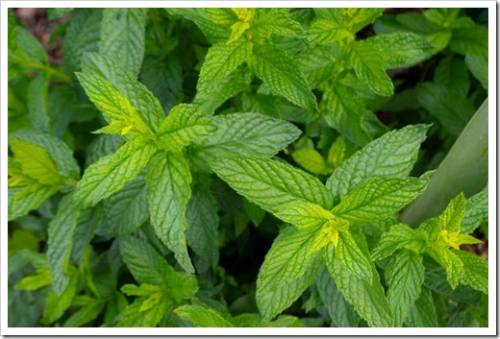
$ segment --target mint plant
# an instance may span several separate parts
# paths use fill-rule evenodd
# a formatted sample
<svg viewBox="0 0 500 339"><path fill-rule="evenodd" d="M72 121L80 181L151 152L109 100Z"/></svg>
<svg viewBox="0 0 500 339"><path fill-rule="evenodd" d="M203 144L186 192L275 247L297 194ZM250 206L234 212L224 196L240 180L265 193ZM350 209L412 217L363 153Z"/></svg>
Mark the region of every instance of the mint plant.
<svg viewBox="0 0 500 339"><path fill-rule="evenodd" d="M9 326L124 327L483 327L488 325L488 201L486 160L487 44L487 11L478 9L433 9L321 8L313 9L261 8L71 9L36 9L37 30L15 9L8 12L9 75L8 238ZM441 180L448 168L463 168L459 153L469 160L471 152L482 153L462 181ZM435 203L435 208L416 214L415 209Z"/></svg>

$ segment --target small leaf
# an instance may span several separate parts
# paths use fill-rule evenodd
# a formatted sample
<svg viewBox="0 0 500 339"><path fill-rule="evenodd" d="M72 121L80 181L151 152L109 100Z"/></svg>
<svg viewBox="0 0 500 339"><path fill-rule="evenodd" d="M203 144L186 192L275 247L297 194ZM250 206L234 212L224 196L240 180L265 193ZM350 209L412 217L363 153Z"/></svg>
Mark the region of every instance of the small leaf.
<svg viewBox="0 0 500 339"><path fill-rule="evenodd" d="M295 162L308 171L314 174L325 174L330 172L325 160L322 155L318 151L313 148L305 147L294 150L291 155Z"/></svg>
<svg viewBox="0 0 500 339"><path fill-rule="evenodd" d="M201 305L184 305L175 309L174 312L181 318L189 322L196 327L232 327L234 326L228 318L219 312L211 308Z"/></svg>

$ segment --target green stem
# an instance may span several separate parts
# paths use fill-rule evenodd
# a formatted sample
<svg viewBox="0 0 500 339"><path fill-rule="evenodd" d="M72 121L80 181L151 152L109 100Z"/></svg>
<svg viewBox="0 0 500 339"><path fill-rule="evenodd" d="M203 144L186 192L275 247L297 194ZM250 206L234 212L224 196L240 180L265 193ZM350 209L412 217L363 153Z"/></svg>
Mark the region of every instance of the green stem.
<svg viewBox="0 0 500 339"><path fill-rule="evenodd" d="M427 188L421 196L405 209L401 215L401 221L414 226L429 218L439 214L453 197L462 192L467 196L471 196L484 188L487 183L488 175L488 99L486 99L473 116L433 175Z"/></svg>

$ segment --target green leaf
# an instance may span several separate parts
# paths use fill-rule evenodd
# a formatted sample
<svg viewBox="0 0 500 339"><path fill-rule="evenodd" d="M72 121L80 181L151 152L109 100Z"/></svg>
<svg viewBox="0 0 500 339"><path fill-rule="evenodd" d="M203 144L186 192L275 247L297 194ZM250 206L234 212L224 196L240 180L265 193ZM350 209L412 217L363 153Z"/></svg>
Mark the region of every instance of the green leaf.
<svg viewBox="0 0 500 339"><path fill-rule="evenodd" d="M160 123L164 118L164 112L160 102L151 92L147 87L140 83L135 75L125 68L116 63L113 59L97 53L87 53L82 62L82 69L83 73L89 73L103 78L112 85L113 91L118 91L120 96L125 97L139 114L141 118L151 130L156 131ZM113 102L112 97L109 101Z"/></svg>
<svg viewBox="0 0 500 339"><path fill-rule="evenodd" d="M340 82L336 82L324 92L322 102L321 100L320 109L327 123L340 132L340 134L356 145L363 146L373 139L368 133L366 128L367 116L372 114L365 106L363 99L350 87L346 86Z"/></svg>
<svg viewBox="0 0 500 339"><path fill-rule="evenodd" d="M325 268L319 276L316 283L320 298L325 306L330 317L333 325L337 327L354 327L358 326L360 320L351 305L347 303L335 284L335 283L329 272Z"/></svg>
<svg viewBox="0 0 500 339"><path fill-rule="evenodd" d="M81 69L81 64L82 58L85 53L98 51L101 31L102 10L79 8L74 10L74 14L69 22L63 41L63 48L65 69L71 72L77 71Z"/></svg>
<svg viewBox="0 0 500 339"><path fill-rule="evenodd" d="M369 223L377 221L382 221L393 216L420 194L426 186L427 181L417 178L410 177L406 178L386 177L369 177L357 185L341 199L340 203L332 210L335 215L355 223Z"/></svg>
<svg viewBox="0 0 500 339"><path fill-rule="evenodd" d="M378 275L373 265L371 266L372 276L372 280L360 279L349 270L344 263L331 254L335 252L330 247L327 252L325 260L329 271L333 278L337 287L345 298L354 308L361 317L366 320L369 326L378 327L387 327L392 325L392 315L389 304L385 296L384 289L380 283Z"/></svg>
<svg viewBox="0 0 500 339"><path fill-rule="evenodd" d="M285 163L274 160L270 160L253 158L235 158L226 158L216 162L211 162L210 166L221 179L225 181L236 191L252 202L271 212L277 211L283 205L293 202L309 202L317 204L327 209L331 208L333 204L331 195L318 179Z"/></svg>
<svg viewBox="0 0 500 339"><path fill-rule="evenodd" d="M377 176L387 176L403 178L409 174L417 158L420 145L424 139L428 126L424 125L412 125L401 129L388 132L379 138L371 142L362 149L354 154L337 168L327 181L326 185L333 194L336 199L344 195L353 187L368 177Z"/></svg>
<svg viewBox="0 0 500 339"><path fill-rule="evenodd" d="M117 192L123 188L125 184L134 178L145 168L149 161L156 151L155 147L142 138L137 138L124 144L114 153L101 158L87 168L80 182L76 185L75 196L75 202L85 207L93 206L101 200L106 198Z"/></svg>
<svg viewBox="0 0 500 339"><path fill-rule="evenodd" d="M109 81L97 72L93 71L85 71L82 73L76 73L77 77L85 92L89 98L103 114L109 125L98 130L97 132L113 134L126 135L130 134L135 136L140 135L152 136L153 132L151 128L143 119L137 108L131 100Z"/></svg>
<svg viewBox="0 0 500 339"><path fill-rule="evenodd" d="M487 56L482 56L466 54L465 58L465 62L468 68L476 79L478 79L484 89L488 90L488 60Z"/></svg>
<svg viewBox="0 0 500 339"><path fill-rule="evenodd" d="M330 170L327 166L326 162L322 155L316 149L308 147L303 147L295 150L291 153L293 160L303 168L310 172L314 174L326 174L330 172Z"/></svg>
<svg viewBox="0 0 500 339"><path fill-rule="evenodd" d="M432 56L435 52L434 46L431 45L424 37L414 33L406 32L393 32L395 33L379 34L367 39L366 43L382 53L386 68L390 69L397 68L404 68L413 66Z"/></svg>
<svg viewBox="0 0 500 339"><path fill-rule="evenodd" d="M13 188L9 188L8 205L8 219L13 220L28 214L29 211L37 209L50 197L58 191L58 188L53 186L43 186L39 184L35 184L28 187L22 188L17 187Z"/></svg>
<svg viewBox="0 0 500 339"><path fill-rule="evenodd" d="M260 156L268 158L274 155L298 138L301 132L299 129L292 124L283 120L273 118L257 113L233 113L231 114L214 116L213 123L217 128L216 132L207 137L196 150L197 155L205 159L211 159L216 160L233 154L241 156Z"/></svg>
<svg viewBox="0 0 500 339"><path fill-rule="evenodd" d="M283 221L292 224L298 228L310 228L316 226L322 225L330 220L334 220L335 216L331 212L321 207L320 205L304 201L297 201L286 204L279 207L274 214Z"/></svg>
<svg viewBox="0 0 500 339"><path fill-rule="evenodd" d="M188 227L186 235L188 244L201 259L207 262L211 267L216 268L219 257L219 235L218 230L219 224L218 207L217 202L207 186L201 183L194 186L191 198L188 203L186 212Z"/></svg>
<svg viewBox="0 0 500 339"><path fill-rule="evenodd" d="M162 106L164 111L170 111L173 106L183 98L183 80L182 67L179 58L171 56L168 59L161 56L146 55L144 60L139 79L158 99Z"/></svg>
<svg viewBox="0 0 500 339"><path fill-rule="evenodd" d="M463 251L457 251L456 253L462 262L463 264L464 273L462 277L461 283L469 286L476 290L480 291L485 294L488 294L488 266L486 260L479 256Z"/></svg>
<svg viewBox="0 0 500 339"><path fill-rule="evenodd" d="M438 226L437 226L439 230L446 230L452 232L458 232L463 219L465 214L466 204L466 199L463 193L461 193L454 198L453 198L447 206L445 210L439 215L438 220Z"/></svg>
<svg viewBox="0 0 500 339"><path fill-rule="evenodd" d="M448 282L453 289L455 289L464 276L464 265L457 253L460 251L454 251L447 248L434 248L433 252L443 268L445 269Z"/></svg>
<svg viewBox="0 0 500 339"><path fill-rule="evenodd" d="M45 70L48 64L48 57L47 53L42 45L28 30L23 27L14 24L9 26L8 43L8 60L9 64L15 64L21 67L22 71L31 70Z"/></svg>
<svg viewBox="0 0 500 339"><path fill-rule="evenodd" d="M216 130L216 128L211 119L204 116L204 113L198 110L197 106L188 104L178 104L169 113L167 117L161 124L158 131L158 136L159 146L166 151L180 151L185 147L193 143L199 144L206 138Z"/></svg>
<svg viewBox="0 0 500 339"><path fill-rule="evenodd" d="M425 232L420 232L404 224L396 224L390 228L390 230L384 233L379 242L373 251L371 257L373 261L381 260L391 255L398 250L404 248L412 249L417 252L421 252L424 248L427 241L427 237Z"/></svg>
<svg viewBox="0 0 500 339"><path fill-rule="evenodd" d="M258 307L261 314L265 320L270 320L292 304L315 279L321 252L321 250L327 243L321 232L321 227L317 227L295 231L293 228L284 229L275 240L271 248L267 254L259 271L257 282L256 298Z"/></svg>
<svg viewBox="0 0 500 339"><path fill-rule="evenodd" d="M78 279L74 271L71 275L67 286L61 294L55 293L54 291L50 291L47 295L44 306L43 317L40 322L43 324L50 324L61 318L69 307L70 307L76 294L78 286Z"/></svg>
<svg viewBox="0 0 500 339"><path fill-rule="evenodd" d="M290 9L284 8L268 8L264 9L256 9L255 16L251 24L251 30L255 41L262 42L268 40L271 36L290 37L294 37L300 34L303 30L301 24L293 19L290 12Z"/></svg>
<svg viewBox="0 0 500 339"><path fill-rule="evenodd" d="M104 217L111 232L117 235L121 235L129 233L137 229L148 219L147 194L144 176L139 175L125 185L122 189L105 200L103 205Z"/></svg>
<svg viewBox="0 0 500 339"><path fill-rule="evenodd" d="M197 305L184 305L177 308L173 312L179 316L179 317L189 322L196 327L232 327L234 326L228 318L219 312L211 308L199 304Z"/></svg>
<svg viewBox="0 0 500 339"><path fill-rule="evenodd" d="M48 101L48 84L49 86L48 78L42 74L38 74L30 83L28 87L27 100L27 105L32 127L36 130L43 132L50 133L52 129L51 122L51 118L49 114Z"/></svg>
<svg viewBox="0 0 500 339"><path fill-rule="evenodd" d="M356 76L365 82L366 86L377 95L386 96L391 96L394 91L394 87L392 81L386 73L384 62L380 62L384 59L383 52L375 48L365 41L357 41L352 44L349 56L349 61L351 66L354 70Z"/></svg>
<svg viewBox="0 0 500 339"><path fill-rule="evenodd" d="M394 326L398 327L402 326L410 310L420 296L422 285L424 281L424 274L425 268L422 262L422 256L411 251L405 250L399 252L390 263L386 269L386 279L388 286L387 298L392 308L394 316Z"/></svg>
<svg viewBox="0 0 500 339"><path fill-rule="evenodd" d="M10 178L9 183L10 188L24 185L28 179L24 178L25 176L43 185L53 186L61 184L63 179L59 173L55 163L45 148L35 144L27 142L22 139L14 138L10 140L10 147L13 153L14 157L10 159L10 167L9 174Z"/></svg>
<svg viewBox="0 0 500 339"><path fill-rule="evenodd" d="M207 115L212 115L218 107L222 105L227 100L235 96L240 92L248 90L252 79L253 75L247 68L239 68L228 76L218 82L212 83L203 91L198 90L193 101L199 108L202 111Z"/></svg>
<svg viewBox="0 0 500 339"><path fill-rule="evenodd" d="M147 327L152 327L157 326L167 313L171 310L175 303L169 296L165 289L156 285L142 284L138 287L130 284L122 286L121 291L125 294L132 296L139 296L132 303L128 305L121 311L119 319L119 326L136 327L140 326Z"/></svg>
<svg viewBox="0 0 500 339"><path fill-rule="evenodd" d="M437 313L431 291L426 289L422 289L422 293L410 311L406 320L406 325L413 327L439 327Z"/></svg>
<svg viewBox="0 0 500 339"><path fill-rule="evenodd" d="M48 231L48 245L47 254L49 265L51 271L53 283L52 285L55 292L61 294L68 285L70 279L67 275L70 262L70 258L72 250L74 233L80 216L81 210L79 206L74 203L73 199L73 195L66 195L61 201L59 205L58 212L49 224Z"/></svg>
<svg viewBox="0 0 500 339"><path fill-rule="evenodd" d="M87 324L91 322L97 318L104 308L105 304L103 301L94 298L90 298L90 300L81 308L70 316L64 323L64 327L80 327Z"/></svg>
<svg viewBox="0 0 500 339"><path fill-rule="evenodd" d="M187 228L186 215L187 205L191 195L191 183L192 179L189 167L187 161L182 153L168 153L160 152L152 159L146 175L146 182L148 193L148 203L151 220L156 234L169 249L173 251L177 260L184 270L190 273L194 271L187 248L185 233Z"/></svg>
<svg viewBox="0 0 500 339"><path fill-rule="evenodd" d="M435 70L434 79L435 82L462 96L466 97L469 91L470 84L469 81L469 76L464 61L458 58L454 57L448 57L441 60Z"/></svg>
<svg viewBox="0 0 500 339"><path fill-rule="evenodd" d="M466 206L464 217L460 226L460 232L467 234L471 233L482 223L488 221L488 192L486 188L482 190L482 191L467 199Z"/></svg>
<svg viewBox="0 0 500 339"><path fill-rule="evenodd" d="M54 163L60 175L68 178L77 180L79 177L80 169L76 161L73 156L73 151L68 146L68 145L59 139L49 134L36 132L31 130L21 130L9 135L9 142L15 139L19 139L27 143L33 144L45 149Z"/></svg>
<svg viewBox="0 0 500 339"><path fill-rule="evenodd" d="M471 101L466 97L457 93L452 91L448 88L435 83L425 82L417 86L417 98L419 103L435 118L441 123L442 127L448 131L452 135L457 136L463 129L475 111L475 109Z"/></svg>
<svg viewBox="0 0 500 339"><path fill-rule="evenodd" d="M304 75L300 72L299 67L295 60L284 51L273 46L274 45L264 45L254 45L254 55L255 59L251 66L255 73L270 89L273 94L281 96L293 103L303 108L310 110L315 110L317 106L315 97L305 79Z"/></svg>
<svg viewBox="0 0 500 339"><path fill-rule="evenodd" d="M452 37L449 46L452 51L459 54L466 55L487 56L488 50L488 32L487 27L479 25L473 25L475 26L462 28L453 31Z"/></svg>
<svg viewBox="0 0 500 339"><path fill-rule="evenodd" d="M15 288L26 291L33 291L41 288L51 284L52 282L52 278L50 270L46 267L36 269L36 274L25 277L15 285Z"/></svg>
<svg viewBox="0 0 500 339"><path fill-rule="evenodd" d="M145 240L140 239L133 236L120 237L120 252L126 265L136 280L141 283L156 285L160 286L168 291L170 297L177 302L191 297L197 290L197 286L196 279L191 275L184 273L175 271L157 251Z"/></svg>
<svg viewBox="0 0 500 339"><path fill-rule="evenodd" d="M207 38L210 43L214 44L218 42L225 41L229 38L230 30L227 24L227 13L231 10L224 8L208 8L204 9L192 8L170 8L165 10L170 14L179 15L194 22ZM221 23L218 19L222 18L221 17L225 19Z"/></svg>
<svg viewBox="0 0 500 339"><path fill-rule="evenodd" d="M201 69L197 86L197 92L206 92L211 86L225 78L235 71L240 65L247 61L251 53L251 44L245 39L239 39L233 42L216 44L209 48Z"/></svg>
<svg viewBox="0 0 500 339"><path fill-rule="evenodd" d="M136 76L138 75L143 61L145 44L145 30L147 9L137 8L107 8L103 10L101 26L101 38L99 44L99 51L104 55L116 61Z"/></svg>
<svg viewBox="0 0 500 339"><path fill-rule="evenodd" d="M339 234L339 240L334 252L335 259L330 258L333 253L327 253L329 265L334 261L337 261L343 265L345 269L349 271L350 274L362 280L371 281L373 278L372 265L370 261L361 250L354 239L348 231L341 231ZM328 250L332 250L331 246Z"/></svg>

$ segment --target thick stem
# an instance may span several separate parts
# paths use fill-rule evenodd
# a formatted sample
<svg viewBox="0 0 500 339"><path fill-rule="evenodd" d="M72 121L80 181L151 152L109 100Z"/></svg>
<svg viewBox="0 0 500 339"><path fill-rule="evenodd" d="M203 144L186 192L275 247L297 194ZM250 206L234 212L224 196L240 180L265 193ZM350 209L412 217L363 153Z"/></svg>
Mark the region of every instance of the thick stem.
<svg viewBox="0 0 500 339"><path fill-rule="evenodd" d="M425 192L404 210L401 216L401 221L414 226L429 218L439 214L453 197L462 192L467 196L471 196L484 188L487 183L488 177L488 102L487 98L473 116L433 175Z"/></svg>

